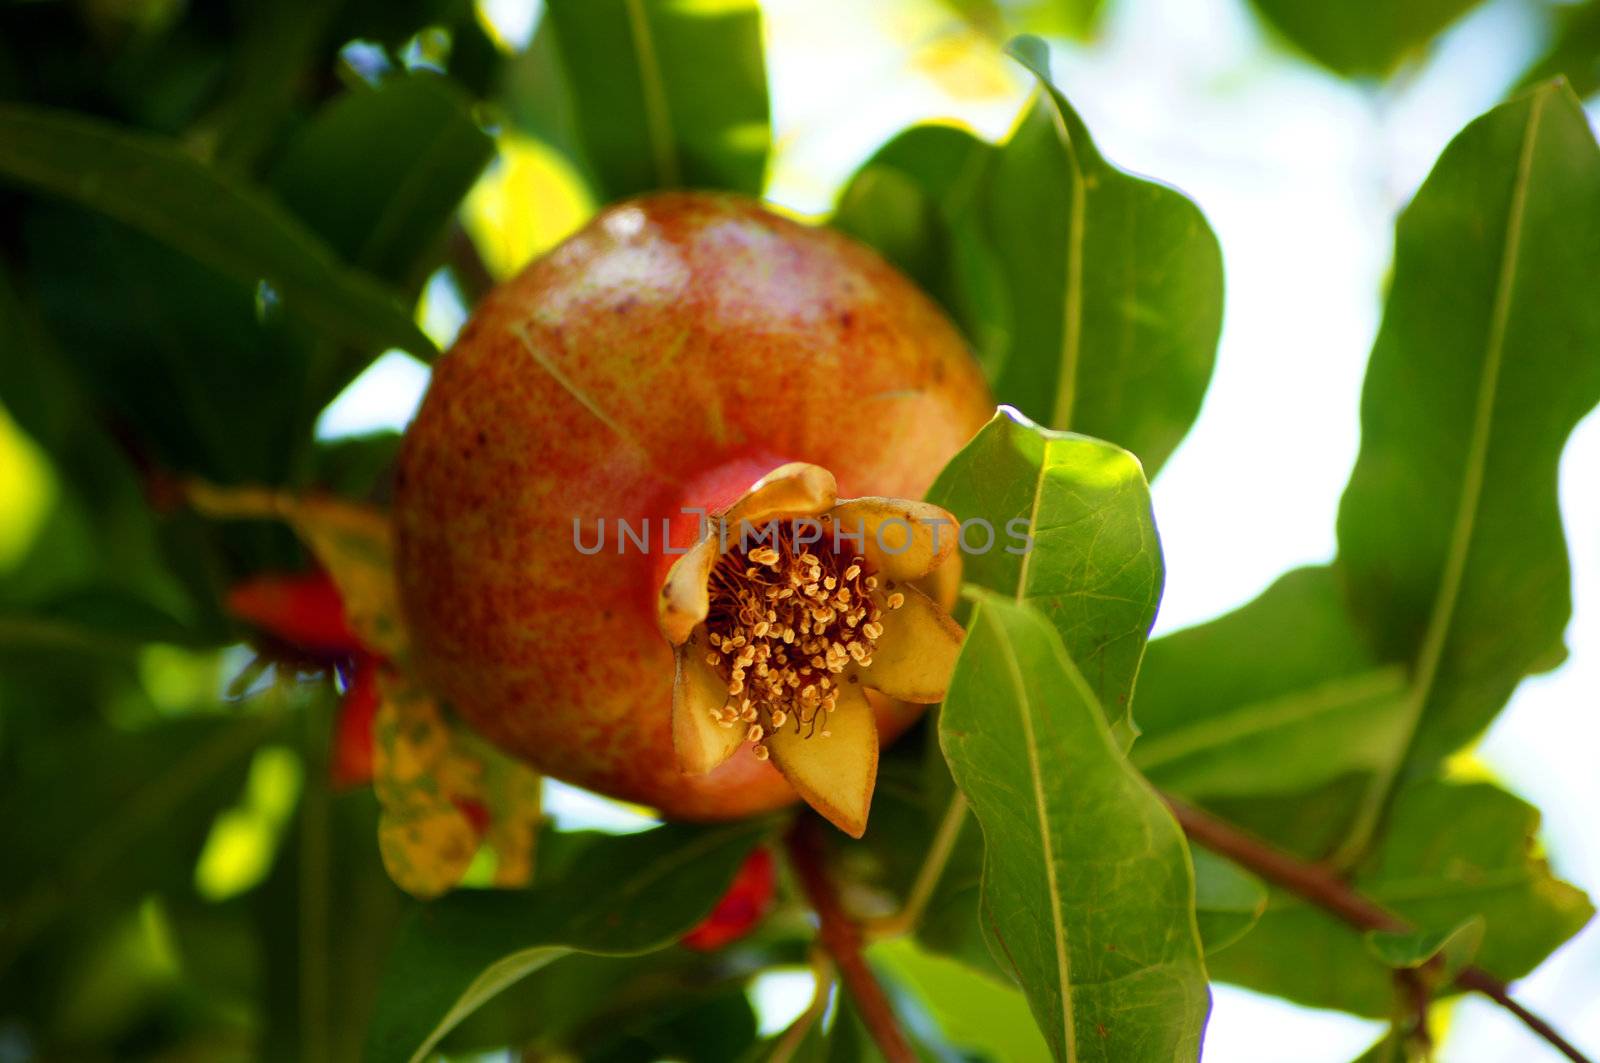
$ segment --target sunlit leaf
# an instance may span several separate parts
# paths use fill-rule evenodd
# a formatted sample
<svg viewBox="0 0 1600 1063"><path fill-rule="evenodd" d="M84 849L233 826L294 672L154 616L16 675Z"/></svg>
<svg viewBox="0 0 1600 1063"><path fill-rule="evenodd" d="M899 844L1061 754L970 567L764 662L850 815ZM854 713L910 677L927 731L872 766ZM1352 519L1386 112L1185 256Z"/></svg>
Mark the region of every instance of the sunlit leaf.
<svg viewBox="0 0 1600 1063"><path fill-rule="evenodd" d="M1555 878L1533 846L1539 815L1530 805L1491 785L1426 781L1402 790L1376 850L1356 871L1351 886L1419 928L1447 931L1480 916L1485 926L1475 963L1502 979L1513 980L1528 972L1585 924L1595 910L1581 891ZM1273 889L1268 909L1257 926L1239 941L1207 961L1215 977L1316 1007L1334 1008L1376 1017L1388 1016L1393 1003L1393 971L1372 954L1361 932L1299 899Z"/></svg>
<svg viewBox="0 0 1600 1063"><path fill-rule="evenodd" d="M1055 626L1074 664L1086 680L1124 748L1135 733L1132 710L1133 687L1161 593L1164 573L1147 484L1138 461L1123 449L1101 441L1040 428L1010 409L1002 409L946 467L927 495L963 522L963 579L1033 605Z"/></svg>
<svg viewBox="0 0 1600 1063"><path fill-rule="evenodd" d="M939 299L963 327L999 397L1043 425L1098 436L1133 451L1152 474L1162 465L1194 420L1211 373L1221 321L1222 267L1218 242L1195 204L1171 188L1133 177L1101 157L1081 119L1051 82L1044 43L1024 36L1009 51L1041 81L1009 140L996 148L957 128L924 125L904 132L865 164L842 195L835 224L876 245Z"/></svg>
<svg viewBox="0 0 1600 1063"><path fill-rule="evenodd" d="M1384 965L1397 970L1415 970L1439 961L1438 970L1429 974L1440 983L1448 983L1473 958L1481 944L1486 925L1482 916L1474 916L1450 928L1441 930L1419 930L1403 932L1367 931L1365 941L1368 951Z"/></svg>
<svg viewBox="0 0 1600 1063"><path fill-rule="evenodd" d="M1222 618L1152 641L1139 679L1139 722L1143 732L1130 753L1135 764L1159 785L1192 800L1299 793L1349 774L1370 774L1387 761L1398 738L1396 719L1408 687L1403 668L1380 664L1347 612L1337 569L1318 567L1294 570L1279 579L1257 599Z"/></svg>
<svg viewBox="0 0 1600 1063"><path fill-rule="evenodd" d="M633 835L598 840L582 851L560 879L530 891L462 892L414 910L388 963L366 1054L373 1061L422 1060L441 1038L489 998L530 973L574 951L616 955L645 952L675 940L707 915L768 825L749 821L715 828L668 826Z"/></svg>
<svg viewBox="0 0 1600 1063"><path fill-rule="evenodd" d="M1046 1060L1051 1054L1033 1021L1026 1000L1016 988L978 972L968 966L928 952L908 941L900 940L877 945L870 951L872 962L915 993L932 1014L945 1038L963 1051L980 1054L985 1059L1013 1061Z"/></svg>
<svg viewBox="0 0 1600 1063"><path fill-rule="evenodd" d="M1056 1059L1167 1060L1197 1056L1210 1000L1194 911L1195 888L1183 835L1153 791L1121 756L1092 692L1069 659L1054 628L1036 610L987 592L977 592L966 643L938 724L944 753L982 828L985 848L982 892L985 930L995 957L1022 985L1041 1030Z"/></svg>
<svg viewBox="0 0 1600 1063"><path fill-rule="evenodd" d="M1566 437L1600 397L1600 305L1589 283L1600 255L1600 149L1579 102L1563 84L1550 84L1503 105L1473 122L1451 142L1398 224L1394 277L1364 386L1361 451L1339 511L1339 558L1355 613L1370 632L1382 659L1406 662L1413 679L1391 760L1376 777L1343 855L1351 859L1366 843L1398 776L1422 774L1480 731L1502 707L1519 681L1558 654L1571 609L1571 580L1557 496L1556 472Z"/></svg>
<svg viewBox="0 0 1600 1063"><path fill-rule="evenodd" d="M1196 889L1196 917L1207 957L1241 939L1258 921L1268 905L1268 891L1261 881L1232 863L1206 850L1197 847L1191 849Z"/></svg>

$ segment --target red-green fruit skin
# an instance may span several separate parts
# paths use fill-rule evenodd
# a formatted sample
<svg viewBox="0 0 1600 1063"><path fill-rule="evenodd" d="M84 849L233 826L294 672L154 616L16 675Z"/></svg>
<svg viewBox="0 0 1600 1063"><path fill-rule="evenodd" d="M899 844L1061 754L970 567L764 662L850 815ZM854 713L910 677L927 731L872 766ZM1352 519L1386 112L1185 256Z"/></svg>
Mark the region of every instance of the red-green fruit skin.
<svg viewBox="0 0 1600 1063"><path fill-rule="evenodd" d="M795 799L786 781L747 747L707 776L680 773L670 739L672 652L655 627L655 601L663 568L660 525L686 505L726 505L764 471L786 461L815 462L836 474L841 494L920 498L944 464L993 413L987 386L957 332L925 296L873 252L832 231L780 218L749 199L677 192L620 203L486 297L442 360L400 454L395 503L399 584L417 667L425 680L482 734L548 775L685 819L726 819L774 808ZM651 521L651 555L618 550L618 517ZM885 741L909 724L922 707L881 701L877 709ZM574 517L588 547L606 517L605 548L591 557L574 547Z"/></svg>

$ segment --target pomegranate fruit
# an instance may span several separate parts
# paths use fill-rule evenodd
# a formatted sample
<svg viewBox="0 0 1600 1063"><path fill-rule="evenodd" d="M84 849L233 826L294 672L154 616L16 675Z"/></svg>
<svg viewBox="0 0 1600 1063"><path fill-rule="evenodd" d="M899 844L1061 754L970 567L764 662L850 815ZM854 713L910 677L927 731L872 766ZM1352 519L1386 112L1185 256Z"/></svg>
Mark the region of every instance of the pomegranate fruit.
<svg viewBox="0 0 1600 1063"><path fill-rule="evenodd" d="M741 197L673 192L621 203L486 297L442 360L401 451L394 507L399 588L416 672L480 733L549 775L685 819L733 818L780 806L800 794L847 832L863 830L879 748L942 695L961 632L916 585L953 587L949 565L955 534L947 513L914 500L993 410L984 380L953 327L919 290L869 250L837 233L784 219ZM806 540L801 526L843 532Z"/></svg>

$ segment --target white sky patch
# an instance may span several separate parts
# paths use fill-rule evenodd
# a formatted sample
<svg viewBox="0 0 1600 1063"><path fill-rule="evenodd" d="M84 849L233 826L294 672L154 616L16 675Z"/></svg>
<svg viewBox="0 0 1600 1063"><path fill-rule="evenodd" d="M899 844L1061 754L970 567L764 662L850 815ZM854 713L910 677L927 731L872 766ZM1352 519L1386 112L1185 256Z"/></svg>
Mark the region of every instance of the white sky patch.
<svg viewBox="0 0 1600 1063"><path fill-rule="evenodd" d="M777 968L762 972L753 979L747 991L752 1006L757 1013L759 1034L764 1037L774 1035L792 1024L808 1007L815 993L814 975L805 968Z"/></svg>
<svg viewBox="0 0 1600 1063"><path fill-rule="evenodd" d="M605 798L590 792L546 777L543 781L544 811L559 831L595 830L610 834L628 834L637 833L659 825L661 821L644 810Z"/></svg>
<svg viewBox="0 0 1600 1063"><path fill-rule="evenodd" d="M430 369L409 353L396 349L382 355L345 388L321 414L316 425L316 438L325 441L366 434L387 429L403 430L413 417L430 380Z"/></svg>

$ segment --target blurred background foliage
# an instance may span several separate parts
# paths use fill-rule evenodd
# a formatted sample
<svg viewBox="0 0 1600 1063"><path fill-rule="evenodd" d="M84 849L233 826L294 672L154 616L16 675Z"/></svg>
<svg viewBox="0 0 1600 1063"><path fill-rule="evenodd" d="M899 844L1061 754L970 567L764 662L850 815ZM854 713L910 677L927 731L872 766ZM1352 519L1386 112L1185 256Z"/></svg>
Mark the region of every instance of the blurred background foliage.
<svg viewBox="0 0 1600 1063"><path fill-rule="evenodd" d="M227 589L251 574L306 567L303 550L276 524L204 522L179 503L176 476L310 488L382 503L395 432L324 440L316 429L335 398L377 358L430 358L449 341L458 308L575 229L601 203L649 188L685 184L762 191L773 145L760 11L738 0L593 1L488 10L465 0L217 0L12 0L0 11L0 595L0 1059L345 1059L359 1056L405 900L382 873L372 794L330 790L327 766L335 693L324 667L264 645L223 610ZM445 1047L462 1053L532 1043L582 1059L735 1059L772 1027L749 988L757 972L805 963L800 916L789 910L736 950L707 958L672 949L626 964L587 956L531 976L455 1032ZM1012 33L1032 31L1092 46L1111 8L1138 0L907 0L896 9L917 32L912 61L964 95L1014 104L1021 73L989 58ZM1404 77L1472 0L1401 4L1250 0L1280 47L1366 85ZM1019 997L908 941L876 956L930 1058L1038 1059L1040 1047ZM1524 2L1548 43L1519 82L1564 74L1583 96L1600 89L1600 3ZM907 881L915 861L892 847L861 867L864 906ZM915 793L920 745L887 766L878 816L893 822L898 792ZM924 941L985 963L981 943L965 949L934 906ZM849 214L871 190L854 183L842 203L843 227L892 224L881 208ZM975 889L975 857L960 856L941 900ZM1159 463L1195 413L1153 432L1148 457ZM641 105L640 76L661 79L663 107ZM649 19L652 55L618 47ZM820 77L827 77L827 28L808 46ZM982 353L981 290L965 323ZM893 230L874 239L893 256Z"/></svg>

